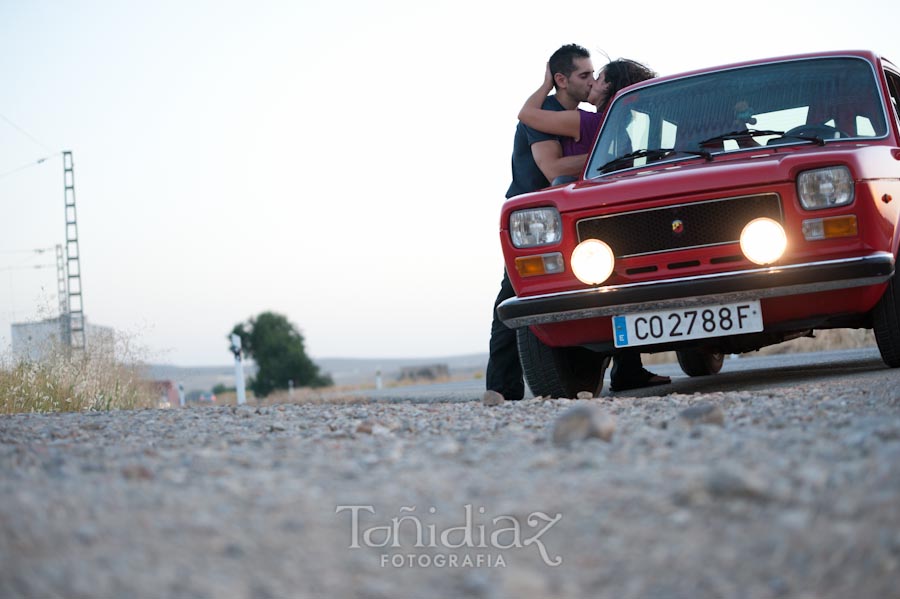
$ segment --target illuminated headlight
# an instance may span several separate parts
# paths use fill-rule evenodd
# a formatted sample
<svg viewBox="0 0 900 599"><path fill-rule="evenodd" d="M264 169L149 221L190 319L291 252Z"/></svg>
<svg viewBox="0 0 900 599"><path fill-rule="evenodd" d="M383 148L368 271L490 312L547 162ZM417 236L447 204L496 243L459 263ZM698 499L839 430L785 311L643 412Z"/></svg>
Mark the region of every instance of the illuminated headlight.
<svg viewBox="0 0 900 599"><path fill-rule="evenodd" d="M518 248L526 248L552 244L561 241L561 226L559 213L554 207L530 209L513 212L510 216L510 234L513 245Z"/></svg>
<svg viewBox="0 0 900 599"><path fill-rule="evenodd" d="M786 250L787 242L785 231L779 223L769 218L762 218L753 219L743 229L740 238L740 247L745 256L754 263L762 265L770 264L778 260Z"/></svg>
<svg viewBox="0 0 900 599"><path fill-rule="evenodd" d="M587 239L578 244L572 254L571 261L572 271L579 280L588 285L595 285L603 283L613 272L615 260L613 252L609 245L597 239Z"/></svg>
<svg viewBox="0 0 900 599"><path fill-rule="evenodd" d="M819 209L850 204L854 198L854 184L849 170L845 165L806 171L800 174L797 180L798 196L804 209L811 210Z"/></svg>

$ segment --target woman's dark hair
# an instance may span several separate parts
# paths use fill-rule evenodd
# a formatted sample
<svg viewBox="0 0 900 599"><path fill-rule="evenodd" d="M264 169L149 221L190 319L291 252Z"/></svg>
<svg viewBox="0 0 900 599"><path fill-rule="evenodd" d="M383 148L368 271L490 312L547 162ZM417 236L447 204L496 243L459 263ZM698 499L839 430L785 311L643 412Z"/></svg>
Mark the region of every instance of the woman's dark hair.
<svg viewBox="0 0 900 599"><path fill-rule="evenodd" d="M644 65L635 61L627 59L617 59L608 63L603 70L604 76L606 81L609 85L608 93L602 106L598 107L598 113L605 111L609 103L615 95L622 89L636 83L656 77L656 73Z"/></svg>

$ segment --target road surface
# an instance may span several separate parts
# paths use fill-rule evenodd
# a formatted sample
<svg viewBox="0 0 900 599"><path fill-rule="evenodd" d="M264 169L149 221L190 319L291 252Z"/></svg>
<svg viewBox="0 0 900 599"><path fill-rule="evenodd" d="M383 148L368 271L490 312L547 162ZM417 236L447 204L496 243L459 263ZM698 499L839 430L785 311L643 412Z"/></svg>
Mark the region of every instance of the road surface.
<svg viewBox="0 0 900 599"><path fill-rule="evenodd" d="M0 419L0 597L246 598L313 597L405 598L440 597L744 598L879 598L896 596L900 574L900 371L885 369L869 350L845 353L730 360L722 374L704 379L677 378L670 387L580 401L531 399L492 407L482 406L480 381L386 390L363 400L342 398L303 404L6 416Z"/></svg>

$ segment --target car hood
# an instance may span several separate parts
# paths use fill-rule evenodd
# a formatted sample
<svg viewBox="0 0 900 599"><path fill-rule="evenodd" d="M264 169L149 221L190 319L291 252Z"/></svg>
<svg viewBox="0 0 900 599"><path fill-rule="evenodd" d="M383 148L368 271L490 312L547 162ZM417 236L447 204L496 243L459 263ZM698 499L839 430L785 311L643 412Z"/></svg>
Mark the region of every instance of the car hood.
<svg viewBox="0 0 900 599"><path fill-rule="evenodd" d="M714 196L726 194L754 193L794 181L799 172L809 169L843 164L852 166L857 178L866 178L865 171L872 172L872 167L883 161L891 161L895 170L897 165L890 147L874 145L860 147L853 142L825 146L798 146L789 148L767 149L762 147L757 150L715 156L711 162L701 158L661 163L646 167L615 173L596 179L583 180L569 185L522 196L510 200L512 210L553 203L561 213L601 207L623 207L639 201L643 203L659 199L669 200L682 196Z"/></svg>

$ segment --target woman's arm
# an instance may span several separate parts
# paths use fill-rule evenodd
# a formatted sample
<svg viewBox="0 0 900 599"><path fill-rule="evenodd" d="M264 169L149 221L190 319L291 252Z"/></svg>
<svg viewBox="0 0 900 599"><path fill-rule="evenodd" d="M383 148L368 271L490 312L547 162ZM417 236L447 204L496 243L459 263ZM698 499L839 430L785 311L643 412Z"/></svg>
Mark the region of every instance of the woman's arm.
<svg viewBox="0 0 900 599"><path fill-rule="evenodd" d="M563 156L559 141L549 140L532 144L531 149L536 164L548 181L552 181L558 177L567 175L578 177L582 175L588 154L568 156Z"/></svg>
<svg viewBox="0 0 900 599"><path fill-rule="evenodd" d="M577 142L580 138L580 116L578 110L555 111L542 109L543 102L553 89L553 79L547 66L544 81L540 88L531 95L525 103L518 116L519 120L528 126L541 132L573 138Z"/></svg>

